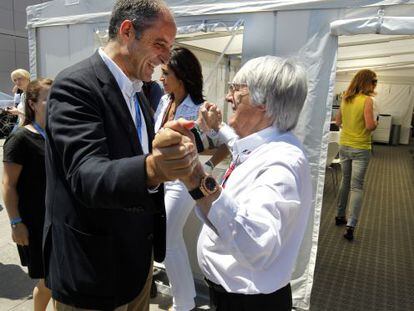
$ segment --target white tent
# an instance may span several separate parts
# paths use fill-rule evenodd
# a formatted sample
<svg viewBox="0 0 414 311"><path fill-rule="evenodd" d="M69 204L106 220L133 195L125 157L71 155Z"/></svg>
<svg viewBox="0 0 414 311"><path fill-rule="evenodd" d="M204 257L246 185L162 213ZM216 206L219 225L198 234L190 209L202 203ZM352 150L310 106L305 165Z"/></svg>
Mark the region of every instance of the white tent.
<svg viewBox="0 0 414 311"><path fill-rule="evenodd" d="M307 100L295 132L303 142L311 164L314 190L313 209L292 280L294 306L300 309L309 309L318 240L319 226L323 192L327 144L333 94L344 89L355 71L361 68L371 68L379 73L379 93L386 102L380 112L390 112L396 116L404 131L408 134L414 102L414 0L310 0L306 1L270 0L253 1L243 0L166 0L175 13L179 32L177 43L192 47L200 57L207 82L206 93L209 100L219 102L224 95L226 82L231 78L240 63L257 56L265 55L288 56L297 58L306 66L309 80L309 90ZM31 72L35 75L53 76L63 68L90 55L105 36L105 32L114 0L57 0L27 8ZM335 88L337 72L339 82Z"/></svg>

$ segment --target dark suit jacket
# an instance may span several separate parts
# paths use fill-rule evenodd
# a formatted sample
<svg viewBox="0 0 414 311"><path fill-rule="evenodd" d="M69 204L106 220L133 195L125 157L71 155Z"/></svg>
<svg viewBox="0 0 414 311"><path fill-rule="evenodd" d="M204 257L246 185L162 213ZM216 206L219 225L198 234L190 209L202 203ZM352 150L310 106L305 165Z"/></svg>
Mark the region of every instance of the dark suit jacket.
<svg viewBox="0 0 414 311"><path fill-rule="evenodd" d="M155 260L162 261L165 255L165 215L162 186L157 194L150 194L147 189L145 159L132 118L116 81L98 53L93 56L61 72L53 84L47 106L46 174L47 178L44 248L46 283L52 290L53 297L63 303L89 309L111 309L129 302L139 294L146 280L150 267L153 251ZM141 108L144 114L150 143L154 136L153 123L145 97L140 95Z"/></svg>

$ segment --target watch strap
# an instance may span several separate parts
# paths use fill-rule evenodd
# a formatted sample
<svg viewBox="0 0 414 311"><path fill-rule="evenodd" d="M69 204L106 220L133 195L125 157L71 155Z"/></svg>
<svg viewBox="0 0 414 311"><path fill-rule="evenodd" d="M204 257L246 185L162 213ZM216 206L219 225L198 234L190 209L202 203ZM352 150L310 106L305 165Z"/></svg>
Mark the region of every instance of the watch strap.
<svg viewBox="0 0 414 311"><path fill-rule="evenodd" d="M195 200L198 200L204 197L205 196L203 192L201 191L200 187L198 187L194 189L189 191L190 196Z"/></svg>
<svg viewBox="0 0 414 311"><path fill-rule="evenodd" d="M218 185L216 181L211 175L208 175L203 177L200 181L200 186L194 189L189 191L189 193L192 197L194 200L198 200L206 196L208 196L214 193L218 190ZM213 186L213 188L210 187Z"/></svg>

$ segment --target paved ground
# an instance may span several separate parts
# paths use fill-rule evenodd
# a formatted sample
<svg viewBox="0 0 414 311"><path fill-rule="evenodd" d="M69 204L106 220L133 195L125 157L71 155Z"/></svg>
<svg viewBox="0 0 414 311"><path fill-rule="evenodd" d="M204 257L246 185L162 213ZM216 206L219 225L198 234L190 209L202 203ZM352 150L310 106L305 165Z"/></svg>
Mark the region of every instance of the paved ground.
<svg viewBox="0 0 414 311"><path fill-rule="evenodd" d="M33 303L31 296L34 285L36 281L29 278L26 273L26 268L20 266L20 261L15 244L12 242L9 221L5 209L0 208L0 311L12 310L25 311L33 310ZM157 298L152 301L150 311L163 310L167 310L173 301L170 296L159 294ZM0 185L2 178L3 171L2 162L3 150L2 148L4 140L0 139ZM50 303L47 311L53 310ZM0 193L0 201L3 206L3 200Z"/></svg>

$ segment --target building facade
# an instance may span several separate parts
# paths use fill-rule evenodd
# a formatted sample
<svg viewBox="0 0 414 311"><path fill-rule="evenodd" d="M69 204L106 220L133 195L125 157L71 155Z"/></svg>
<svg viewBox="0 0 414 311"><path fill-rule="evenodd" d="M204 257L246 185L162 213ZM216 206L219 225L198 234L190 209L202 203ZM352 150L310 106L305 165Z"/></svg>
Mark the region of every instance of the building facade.
<svg viewBox="0 0 414 311"><path fill-rule="evenodd" d="M0 91L12 95L12 90L13 84L10 79L10 73L17 68L22 68L29 71L29 61L28 44L26 24L27 19L26 14L26 7L37 4L48 1L44 0L1 0L0 3Z"/></svg>

